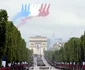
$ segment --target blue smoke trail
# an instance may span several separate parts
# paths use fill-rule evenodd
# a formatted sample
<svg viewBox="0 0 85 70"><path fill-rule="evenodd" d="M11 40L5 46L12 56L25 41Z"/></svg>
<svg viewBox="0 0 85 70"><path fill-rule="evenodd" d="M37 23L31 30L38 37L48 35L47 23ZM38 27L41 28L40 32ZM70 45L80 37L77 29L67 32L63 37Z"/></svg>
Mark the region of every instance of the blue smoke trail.
<svg viewBox="0 0 85 70"><path fill-rule="evenodd" d="M17 13L13 19L13 21L15 21L20 18L22 17L26 17L30 15L30 5L29 3L27 7L27 4L23 5L22 3L22 7L21 11Z"/></svg>

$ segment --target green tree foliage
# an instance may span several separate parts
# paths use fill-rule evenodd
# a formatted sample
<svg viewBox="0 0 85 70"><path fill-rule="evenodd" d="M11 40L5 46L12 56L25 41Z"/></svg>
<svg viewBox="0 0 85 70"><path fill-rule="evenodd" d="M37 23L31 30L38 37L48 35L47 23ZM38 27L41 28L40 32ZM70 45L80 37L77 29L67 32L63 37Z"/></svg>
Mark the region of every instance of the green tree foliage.
<svg viewBox="0 0 85 70"><path fill-rule="evenodd" d="M20 30L19 32L18 29L14 26L12 22L9 21L6 25L6 50L5 54L7 55L5 55L8 61L10 62L14 61L19 62L24 61L30 62L31 61L32 52L26 48L26 44L24 39L21 38ZM29 60L30 60L30 61L29 61Z"/></svg>
<svg viewBox="0 0 85 70"><path fill-rule="evenodd" d="M81 53L81 57L84 62L85 60L85 33L84 31L84 35L81 36L81 51L82 49Z"/></svg>
<svg viewBox="0 0 85 70"><path fill-rule="evenodd" d="M1 63L1 59L5 52L4 53L5 49L6 37L6 28L7 18L8 20L7 16L8 18L7 13L6 11L1 9L0 12L0 65Z"/></svg>
<svg viewBox="0 0 85 70"><path fill-rule="evenodd" d="M7 19L8 15L7 17L7 12L4 10L0 10L0 61L4 56L6 59L8 64L8 62L9 62L13 63L11 62L18 62L25 61L30 62L31 61L32 51L27 49L26 47L26 43L24 39L22 39L21 35L19 30L14 26L12 21L8 21ZM0 62L1 64L1 60Z"/></svg>
<svg viewBox="0 0 85 70"><path fill-rule="evenodd" d="M59 62L68 62L68 63L72 62L73 63L74 62L82 64L83 61L85 61L85 33L84 31L84 36L83 34L80 38L74 37L70 38L70 40L67 40L69 41L65 43L63 48L62 46L60 50L53 51L49 52L51 51L46 51L45 54L45 56L49 58L50 59L52 59L53 54L55 58L54 61ZM52 52L52 56L51 54ZM50 54L50 55L49 56L49 54Z"/></svg>

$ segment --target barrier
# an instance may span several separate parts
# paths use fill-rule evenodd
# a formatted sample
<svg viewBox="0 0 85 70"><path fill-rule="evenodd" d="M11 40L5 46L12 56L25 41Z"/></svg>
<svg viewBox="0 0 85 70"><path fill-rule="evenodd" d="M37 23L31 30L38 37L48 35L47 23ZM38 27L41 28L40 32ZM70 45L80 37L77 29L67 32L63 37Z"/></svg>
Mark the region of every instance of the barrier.
<svg viewBox="0 0 85 70"><path fill-rule="evenodd" d="M11 70L11 67L3 67L1 68L0 69L1 70Z"/></svg>
<svg viewBox="0 0 85 70"><path fill-rule="evenodd" d="M64 62L57 62L50 60L46 57L45 58L50 65L55 67L59 69L72 70L82 70L80 69L85 70L85 63L82 65L78 64L80 63L75 63L74 61L73 65L71 61L70 63Z"/></svg>
<svg viewBox="0 0 85 70"><path fill-rule="evenodd" d="M1 67L0 70L12 70L10 69L17 70L25 70L25 66L26 67L29 65L27 64L22 64L20 65L13 65L10 67Z"/></svg>

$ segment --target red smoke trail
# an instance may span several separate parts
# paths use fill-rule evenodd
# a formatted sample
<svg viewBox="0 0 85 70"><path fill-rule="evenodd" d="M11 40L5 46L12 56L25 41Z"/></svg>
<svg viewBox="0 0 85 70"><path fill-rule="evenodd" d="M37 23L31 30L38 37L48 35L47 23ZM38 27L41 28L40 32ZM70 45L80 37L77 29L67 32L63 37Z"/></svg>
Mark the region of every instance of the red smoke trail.
<svg viewBox="0 0 85 70"><path fill-rule="evenodd" d="M39 10L40 13L43 7L43 4L42 4Z"/></svg>
<svg viewBox="0 0 85 70"><path fill-rule="evenodd" d="M43 16L44 17L48 15L49 13L50 3L47 8L47 4L44 5L44 9L43 6L43 5L42 3L40 10L39 8L39 12L38 16Z"/></svg>
<svg viewBox="0 0 85 70"><path fill-rule="evenodd" d="M43 9L44 12L45 10L47 5L46 3Z"/></svg>
<svg viewBox="0 0 85 70"><path fill-rule="evenodd" d="M30 17L26 17L20 20L20 23L17 25L15 26L19 27L26 23L28 19L30 19L34 17L35 16L28 16Z"/></svg>

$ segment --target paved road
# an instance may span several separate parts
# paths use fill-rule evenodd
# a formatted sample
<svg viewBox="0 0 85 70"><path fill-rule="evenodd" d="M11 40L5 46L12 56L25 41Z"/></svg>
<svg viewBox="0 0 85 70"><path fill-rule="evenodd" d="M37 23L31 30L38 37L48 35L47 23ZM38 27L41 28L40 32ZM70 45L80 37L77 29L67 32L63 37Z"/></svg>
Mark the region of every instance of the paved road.
<svg viewBox="0 0 85 70"><path fill-rule="evenodd" d="M53 67L49 64L48 63L45 59L43 55L42 58L42 59L46 66L48 66L52 68L51 70L61 70L59 69L55 69L57 68Z"/></svg>
<svg viewBox="0 0 85 70"><path fill-rule="evenodd" d="M59 70L61 69L57 69L49 65L45 59L43 55L42 58L41 58L46 66L41 66L41 69L40 66L37 66L37 59L38 58L34 57L34 62L33 60L34 63L32 67L31 66L29 70Z"/></svg>

